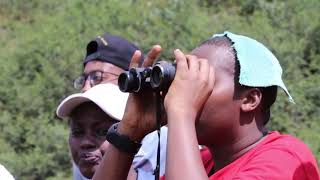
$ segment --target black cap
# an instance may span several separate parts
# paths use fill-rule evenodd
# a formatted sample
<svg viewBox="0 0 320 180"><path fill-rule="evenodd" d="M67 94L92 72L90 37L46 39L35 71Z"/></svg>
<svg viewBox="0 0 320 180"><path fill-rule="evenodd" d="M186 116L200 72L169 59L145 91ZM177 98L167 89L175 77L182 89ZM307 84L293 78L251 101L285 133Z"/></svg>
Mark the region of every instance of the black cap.
<svg viewBox="0 0 320 180"><path fill-rule="evenodd" d="M84 59L83 65L93 60L96 60L110 63L125 70L129 69L130 62L133 55L136 50L140 50L139 48L132 43L118 36L111 35L107 33L106 33L102 36L98 36L93 40L88 43L87 47L87 51L86 55Z"/></svg>

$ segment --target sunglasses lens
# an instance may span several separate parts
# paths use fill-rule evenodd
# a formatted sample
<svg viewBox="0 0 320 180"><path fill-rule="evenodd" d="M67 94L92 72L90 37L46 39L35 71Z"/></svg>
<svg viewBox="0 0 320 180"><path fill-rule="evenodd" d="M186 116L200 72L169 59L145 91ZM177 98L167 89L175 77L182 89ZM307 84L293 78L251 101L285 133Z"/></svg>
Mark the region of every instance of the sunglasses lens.
<svg viewBox="0 0 320 180"><path fill-rule="evenodd" d="M77 89L81 89L83 86L85 81L85 77L81 76L79 77L78 78L74 80L74 88Z"/></svg>

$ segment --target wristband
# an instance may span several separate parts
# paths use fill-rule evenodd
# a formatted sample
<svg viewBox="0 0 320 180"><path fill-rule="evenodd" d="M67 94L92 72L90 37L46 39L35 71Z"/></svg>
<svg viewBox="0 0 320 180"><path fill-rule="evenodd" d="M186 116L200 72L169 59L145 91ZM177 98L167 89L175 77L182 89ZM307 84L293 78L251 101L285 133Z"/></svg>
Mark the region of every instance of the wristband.
<svg viewBox="0 0 320 180"><path fill-rule="evenodd" d="M106 136L106 140L110 143L112 144L118 149L123 152L129 153L132 154L136 154L139 150L141 146L141 143L132 140L126 135L122 135L118 133L118 127L119 123L114 123L109 129Z"/></svg>

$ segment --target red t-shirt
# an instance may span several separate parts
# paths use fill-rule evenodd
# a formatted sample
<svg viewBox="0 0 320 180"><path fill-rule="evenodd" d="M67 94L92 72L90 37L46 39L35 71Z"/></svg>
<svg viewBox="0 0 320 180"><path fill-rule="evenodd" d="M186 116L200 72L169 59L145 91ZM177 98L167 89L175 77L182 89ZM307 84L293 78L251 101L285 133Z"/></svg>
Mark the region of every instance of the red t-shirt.
<svg viewBox="0 0 320 180"><path fill-rule="evenodd" d="M228 165L218 171L209 177L210 180L228 180L232 179L255 180L259 179L264 180L320 180L319 172L316 161L308 147L301 141L289 135L282 135L276 131L274 132L270 132L264 140L252 149ZM202 159L207 173L209 174L214 165L210 151L207 149L201 151Z"/></svg>
<svg viewBox="0 0 320 180"><path fill-rule="evenodd" d="M244 179L248 180L253 179L266 179L271 180L276 179L283 180L287 179L298 180L319 180L319 172L316 161L311 152L305 144L299 140L289 135L282 135L277 132L270 132L262 142L242 156L208 178L211 180L226 179ZM211 155L208 149L201 153L205 168L208 173L214 166Z"/></svg>

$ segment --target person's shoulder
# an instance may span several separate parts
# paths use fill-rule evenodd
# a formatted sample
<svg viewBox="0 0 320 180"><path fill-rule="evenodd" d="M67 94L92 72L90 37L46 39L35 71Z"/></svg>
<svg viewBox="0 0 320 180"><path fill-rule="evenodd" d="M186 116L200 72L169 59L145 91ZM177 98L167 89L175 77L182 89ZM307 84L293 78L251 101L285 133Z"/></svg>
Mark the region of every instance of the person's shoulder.
<svg viewBox="0 0 320 180"><path fill-rule="evenodd" d="M159 139L157 131L154 131L145 136L141 143L142 145L140 149L136 155L135 156L133 161L133 165L135 169L140 169L144 171L154 172L153 171L154 168L155 170L157 157ZM162 126L164 127L161 127L160 142L160 170L162 174L164 173L166 160L166 152L167 140L166 142L167 136L167 131L168 131L166 126Z"/></svg>
<svg viewBox="0 0 320 180"><path fill-rule="evenodd" d="M242 168L242 172L247 172L241 174L247 175L249 169L255 169L254 171L250 171L250 173L261 172L265 172L265 177L303 177L319 177L319 172L316 160L311 151L307 146L307 145L300 140L290 135L283 135L278 132L274 131L269 133L265 139L256 149L248 159Z"/></svg>
<svg viewBox="0 0 320 180"><path fill-rule="evenodd" d="M297 156L308 155L312 154L311 150L309 148L304 142L297 138L291 135L286 134L282 134L276 131L271 131L267 136L265 142L264 141L260 149L264 151L270 149L275 149L285 151L289 153L293 154Z"/></svg>
<svg viewBox="0 0 320 180"><path fill-rule="evenodd" d="M148 134L143 138L142 142L141 142L143 146L157 144L158 142L158 132L156 131L154 131ZM166 126L162 126L164 127L161 127L160 135L161 137L161 141L162 139L166 140L167 136L168 128Z"/></svg>

